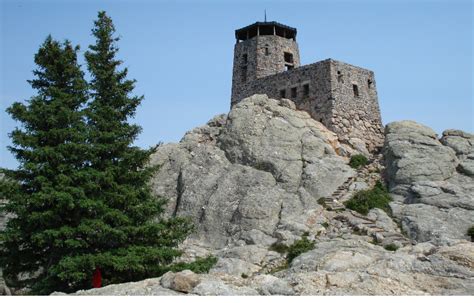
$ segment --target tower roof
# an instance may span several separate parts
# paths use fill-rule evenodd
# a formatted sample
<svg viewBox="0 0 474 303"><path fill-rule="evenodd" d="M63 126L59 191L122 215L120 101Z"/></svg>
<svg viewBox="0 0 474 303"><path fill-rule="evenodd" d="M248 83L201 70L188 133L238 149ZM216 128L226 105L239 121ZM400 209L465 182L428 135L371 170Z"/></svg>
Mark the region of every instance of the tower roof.
<svg viewBox="0 0 474 303"><path fill-rule="evenodd" d="M286 38L296 40L297 29L274 21L269 22L255 22L255 23L239 29L235 30L235 36L237 41L242 40L243 41L259 35L275 35Z"/></svg>

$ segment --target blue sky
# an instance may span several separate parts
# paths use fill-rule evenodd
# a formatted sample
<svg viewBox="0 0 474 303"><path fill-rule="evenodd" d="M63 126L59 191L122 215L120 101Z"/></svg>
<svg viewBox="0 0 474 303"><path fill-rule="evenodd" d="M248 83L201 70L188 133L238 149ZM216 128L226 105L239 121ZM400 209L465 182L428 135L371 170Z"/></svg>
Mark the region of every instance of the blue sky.
<svg viewBox="0 0 474 303"><path fill-rule="evenodd" d="M28 100L35 93L25 80L32 79L33 56L48 34L59 40L68 39L81 46L81 63L83 53L93 41L90 32L98 10L105 10L113 19L121 39L119 56L129 69L129 76L137 80L136 94L146 96L134 120L144 128L136 144L145 147L161 142L179 141L186 131L205 123L214 115L228 111L230 102L231 76L235 29L263 20L263 10L267 10L267 20L280 22L297 28L302 65L331 58L370 69L375 72L383 122L411 119L432 127L440 134L444 129L453 128L474 132L473 77L473 6L471 1L450 0L440 1L226 1L47 1L0 0L0 167L16 167L16 162L5 147L11 143L7 135L17 125L4 111L12 102Z"/></svg>

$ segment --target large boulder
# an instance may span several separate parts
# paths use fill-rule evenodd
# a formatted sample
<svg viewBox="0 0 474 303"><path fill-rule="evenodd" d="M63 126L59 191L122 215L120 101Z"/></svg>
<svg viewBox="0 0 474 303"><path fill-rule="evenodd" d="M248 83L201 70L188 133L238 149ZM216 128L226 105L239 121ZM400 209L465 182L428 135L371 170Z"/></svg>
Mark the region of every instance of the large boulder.
<svg viewBox="0 0 474 303"><path fill-rule="evenodd" d="M449 129L444 131L440 140L443 144L451 148L455 151L457 156L463 157L473 153L474 149L474 135L460 130Z"/></svg>
<svg viewBox="0 0 474 303"><path fill-rule="evenodd" d="M386 126L385 135L384 155L386 160L386 170L390 187L401 191L413 183L419 181L441 181L450 177L454 174L458 161L456 157L456 153L450 148L440 143L435 132L429 128L425 126L412 121L391 122Z"/></svg>
<svg viewBox="0 0 474 303"><path fill-rule="evenodd" d="M355 175L355 171L347 165L348 159L338 154L346 155L350 148L339 143L336 135L314 120L306 112L295 110L291 100L280 101L271 99L264 95L254 95L237 104L227 115L216 116L204 126L188 132L178 144L167 144L160 147L152 157L152 164L159 164L161 168L152 181L154 193L168 199L167 214L192 218L197 230L192 237L214 248L221 248L231 243L269 245L287 231L298 236L307 231L315 230L320 224L311 218L320 207L316 201L331 194L351 176Z"/></svg>
<svg viewBox="0 0 474 303"><path fill-rule="evenodd" d="M450 129L443 132L443 136L440 140L444 145L448 146L454 150L456 154L460 161L460 163L458 167L458 171L464 174L469 176L474 177L474 135L460 130L454 130Z"/></svg>
<svg viewBox="0 0 474 303"><path fill-rule="evenodd" d="M199 284L201 280L200 281L200 276L189 270L186 270L176 273L171 272L171 271L162 276L160 283L162 287L170 289L176 291L180 292L187 293L191 292L195 286Z"/></svg>
<svg viewBox="0 0 474 303"><path fill-rule="evenodd" d="M403 229L414 239L420 242L429 241L439 244L445 244L462 239L469 239L466 233L469 227L474 226L474 176L469 169L474 162L474 136L463 131L451 130L443 132L443 137L439 141L434 131L427 127L412 121L402 121L388 124L386 128L386 137L384 147L387 180L395 199L392 205L395 217L401 221Z"/></svg>

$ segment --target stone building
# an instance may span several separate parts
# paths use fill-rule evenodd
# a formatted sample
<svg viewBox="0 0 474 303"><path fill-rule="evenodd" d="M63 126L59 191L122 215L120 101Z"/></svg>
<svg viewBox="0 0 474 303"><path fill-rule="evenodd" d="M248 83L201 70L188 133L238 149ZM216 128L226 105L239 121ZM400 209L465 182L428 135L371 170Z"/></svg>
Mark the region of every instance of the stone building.
<svg viewBox="0 0 474 303"><path fill-rule="evenodd" d="M234 52L231 107L244 98L258 93L265 94L273 98L287 98L293 100L299 109L307 111L315 119L340 136L340 140L359 147L364 145L370 151L376 151L383 143L383 129L377 95L374 73L369 70L331 59L328 59L301 67L298 46L296 41L297 29L275 22L258 22L235 31L236 42Z"/></svg>

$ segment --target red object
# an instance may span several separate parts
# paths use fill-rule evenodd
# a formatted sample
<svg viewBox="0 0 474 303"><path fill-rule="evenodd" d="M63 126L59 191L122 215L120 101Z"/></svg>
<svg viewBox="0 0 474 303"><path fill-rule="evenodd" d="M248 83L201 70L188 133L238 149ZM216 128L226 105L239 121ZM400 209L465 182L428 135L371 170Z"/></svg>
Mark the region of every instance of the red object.
<svg viewBox="0 0 474 303"><path fill-rule="evenodd" d="M102 277L101 272L99 268L96 268L93 275L93 280L92 282L93 288L101 288L102 284Z"/></svg>

